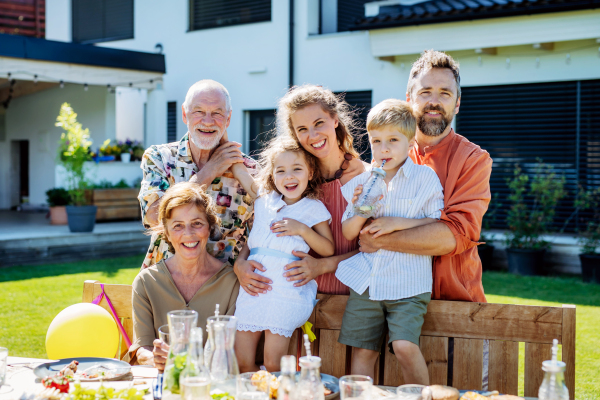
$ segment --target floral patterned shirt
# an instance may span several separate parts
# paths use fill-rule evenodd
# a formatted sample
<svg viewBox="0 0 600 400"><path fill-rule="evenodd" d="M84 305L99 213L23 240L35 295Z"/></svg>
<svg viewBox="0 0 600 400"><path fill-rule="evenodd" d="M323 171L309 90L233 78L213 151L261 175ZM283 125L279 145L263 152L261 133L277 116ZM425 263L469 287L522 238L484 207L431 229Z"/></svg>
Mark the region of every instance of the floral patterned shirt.
<svg viewBox="0 0 600 400"><path fill-rule="evenodd" d="M208 253L220 260L232 264L246 242L249 230L248 225L253 215L253 200L245 191L241 185L228 170L223 176L218 177L207 187L207 193L211 195L217 206L217 211L222 223L211 234L207 246ZM199 171L197 166L193 161L189 144L188 133L180 141L161 145L153 145L145 151L141 164L143 175L140 192L138 196L144 225L149 228L146 218L146 214L152 204L161 197L170 186L180 182L186 182ZM160 235L153 234L149 248L142 265L142 269L146 268L172 256L174 251ZM257 165L255 161L244 155L244 164L251 175L255 175L257 171Z"/></svg>

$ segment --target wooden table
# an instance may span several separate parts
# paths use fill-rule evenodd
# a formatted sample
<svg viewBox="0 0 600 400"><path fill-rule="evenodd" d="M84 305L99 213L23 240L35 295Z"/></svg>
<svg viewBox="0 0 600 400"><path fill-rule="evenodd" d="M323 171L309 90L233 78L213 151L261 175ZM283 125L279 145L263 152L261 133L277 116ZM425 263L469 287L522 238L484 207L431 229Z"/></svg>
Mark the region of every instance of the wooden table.
<svg viewBox="0 0 600 400"><path fill-rule="evenodd" d="M21 396L39 393L43 388L40 378L34 375L33 370L37 365L53 360L17 357L8 357L6 379L7 385L0 387L0 400L19 400ZM150 367L134 366L132 369L132 376L129 380L104 382L105 386L114 387L118 389L130 387L133 379L146 381L150 387L153 380L158 375L158 370ZM91 382L87 382L86 385L93 386L99 386L99 383ZM144 399L152 399L151 391Z"/></svg>

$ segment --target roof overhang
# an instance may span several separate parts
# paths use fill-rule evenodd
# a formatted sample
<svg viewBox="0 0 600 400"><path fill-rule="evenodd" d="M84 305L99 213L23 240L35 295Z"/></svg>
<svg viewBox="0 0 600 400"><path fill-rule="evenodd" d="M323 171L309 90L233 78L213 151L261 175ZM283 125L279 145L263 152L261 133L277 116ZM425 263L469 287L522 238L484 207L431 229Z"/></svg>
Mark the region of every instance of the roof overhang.
<svg viewBox="0 0 600 400"><path fill-rule="evenodd" d="M524 16L459 22L374 30L369 32L372 56L377 57L384 57L419 54L425 50L431 48L442 51L454 51L513 46L552 42L559 42L600 38L600 10L589 10L558 13L541 14L533 16Z"/></svg>
<svg viewBox="0 0 600 400"><path fill-rule="evenodd" d="M138 88L153 89L166 71L164 55L123 50L80 44L60 42L13 35L0 34L0 78L22 80L60 83L58 82L94 85L128 86Z"/></svg>

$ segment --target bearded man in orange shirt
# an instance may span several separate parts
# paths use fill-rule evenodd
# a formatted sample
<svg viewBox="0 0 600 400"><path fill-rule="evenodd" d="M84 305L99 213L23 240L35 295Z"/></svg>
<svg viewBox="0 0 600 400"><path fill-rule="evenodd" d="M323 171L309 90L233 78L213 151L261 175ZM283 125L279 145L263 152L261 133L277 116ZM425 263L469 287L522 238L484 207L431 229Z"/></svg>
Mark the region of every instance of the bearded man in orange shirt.
<svg viewBox="0 0 600 400"><path fill-rule="evenodd" d="M492 165L492 160L487 152L454 131L451 126L454 115L459 112L461 97L459 65L447 54L431 50L426 52L412 65L405 99L411 104L418 123L416 135L416 144L410 152L410 157L417 164L430 166L437 174L444 189L444 207L440 221L430 224L381 236L376 239L364 229L359 236L360 251L370 253L381 249L414 254L435 256L433 262L433 278L432 299L486 302L481 280L482 266L477 250L483 216L487 210L491 197L489 182Z"/></svg>

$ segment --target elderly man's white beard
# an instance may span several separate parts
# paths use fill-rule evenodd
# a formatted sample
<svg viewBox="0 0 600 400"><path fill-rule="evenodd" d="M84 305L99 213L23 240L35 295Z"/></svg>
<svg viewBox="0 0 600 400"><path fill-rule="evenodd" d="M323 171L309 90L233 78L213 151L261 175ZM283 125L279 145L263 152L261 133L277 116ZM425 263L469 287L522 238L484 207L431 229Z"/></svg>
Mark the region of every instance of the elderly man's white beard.
<svg viewBox="0 0 600 400"><path fill-rule="evenodd" d="M193 131L194 132L190 132L190 139L196 147L197 147L201 150L211 150L218 146L220 140L223 134L223 133L220 129L213 127L209 128L202 125L195 125ZM214 136L208 137L203 137L195 131L198 129L203 129L207 130L212 129L216 130Z"/></svg>

